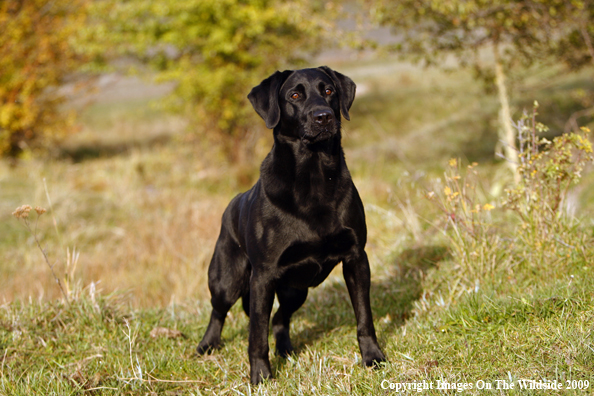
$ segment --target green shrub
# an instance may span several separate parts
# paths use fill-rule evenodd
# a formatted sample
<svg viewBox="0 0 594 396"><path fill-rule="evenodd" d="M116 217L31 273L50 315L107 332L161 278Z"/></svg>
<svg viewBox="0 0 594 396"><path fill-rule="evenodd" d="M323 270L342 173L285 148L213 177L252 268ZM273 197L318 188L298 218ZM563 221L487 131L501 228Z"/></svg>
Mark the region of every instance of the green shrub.
<svg viewBox="0 0 594 396"><path fill-rule="evenodd" d="M286 2L275 0L138 0L132 1L106 0L93 4L94 20L84 29L82 45L99 60L108 61L128 56L148 66L158 82L168 81L178 83L165 106L190 117L196 131L212 131L217 138L239 137L245 135L253 124L255 115L247 99L249 90L275 70L298 62L305 55L314 52L324 40L324 34L328 31L326 22L309 1L301 0ZM233 152L232 139L224 139L231 142L229 149Z"/></svg>
<svg viewBox="0 0 594 396"><path fill-rule="evenodd" d="M519 221L516 231L516 235L529 258L537 263L548 262L569 252L560 253L560 250L575 249L579 232L576 228L577 220L566 209L568 194L571 186L579 182L585 165L593 160L591 143L588 139L589 129L584 127L578 132L567 133L556 137L551 141L539 138L538 134L547 131L547 127L536 121L537 110L537 102L530 116L526 112L516 125L520 144L520 164L518 169L522 182L507 191L506 208L511 209Z"/></svg>
<svg viewBox="0 0 594 396"><path fill-rule="evenodd" d="M452 159L444 176L427 196L434 202L440 213L434 224L448 240L458 280L466 288L486 281L494 285L510 277L517 281L536 273L543 277L554 275L561 265L567 265L573 262L586 262L591 253L587 249L589 237L577 218L567 208L570 188L580 181L584 167L593 160L591 143L588 139L589 129L583 128L579 131L558 136L551 141L538 136L548 128L536 121L536 103L532 115L525 114L516 124L519 138L519 182L505 191L505 198L490 197L479 184L477 164L469 165L464 172L458 160Z"/></svg>

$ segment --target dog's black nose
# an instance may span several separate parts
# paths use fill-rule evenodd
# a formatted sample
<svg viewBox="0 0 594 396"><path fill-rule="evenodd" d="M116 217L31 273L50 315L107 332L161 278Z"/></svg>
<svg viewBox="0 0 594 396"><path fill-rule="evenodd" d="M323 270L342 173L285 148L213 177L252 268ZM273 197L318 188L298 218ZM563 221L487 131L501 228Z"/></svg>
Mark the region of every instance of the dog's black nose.
<svg viewBox="0 0 594 396"><path fill-rule="evenodd" d="M333 115L331 111L327 110L318 110L313 113L313 118L316 123L323 126L330 124L333 120Z"/></svg>

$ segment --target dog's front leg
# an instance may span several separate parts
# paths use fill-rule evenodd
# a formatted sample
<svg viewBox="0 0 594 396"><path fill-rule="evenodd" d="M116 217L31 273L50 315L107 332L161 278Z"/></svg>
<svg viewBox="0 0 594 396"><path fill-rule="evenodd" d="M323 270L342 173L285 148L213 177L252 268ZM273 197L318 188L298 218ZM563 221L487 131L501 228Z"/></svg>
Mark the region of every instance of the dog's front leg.
<svg viewBox="0 0 594 396"><path fill-rule="evenodd" d="M268 341L269 325L275 290L275 284L270 276L264 272L258 273L253 272L250 282L250 311L249 334L249 344L248 351L250 363L250 376L252 384L258 384L264 379L271 378L272 376L268 354L269 354L269 346Z"/></svg>
<svg viewBox="0 0 594 396"><path fill-rule="evenodd" d="M370 271L367 254L363 251L359 256L343 262L343 273L355 314L357 323L357 336L363 361L366 366L375 366L386 359L379 347L376 336L372 315L370 303Z"/></svg>

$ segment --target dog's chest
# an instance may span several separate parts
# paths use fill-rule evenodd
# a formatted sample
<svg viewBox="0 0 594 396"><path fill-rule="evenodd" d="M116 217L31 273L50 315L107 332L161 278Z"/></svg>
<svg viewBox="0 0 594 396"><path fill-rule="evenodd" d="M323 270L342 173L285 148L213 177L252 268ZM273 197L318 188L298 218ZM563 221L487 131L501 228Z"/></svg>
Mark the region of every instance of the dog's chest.
<svg viewBox="0 0 594 396"><path fill-rule="evenodd" d="M291 287L304 288L318 286L329 274L336 265L347 257L351 252L356 243L356 238L352 229L344 228L337 232L308 240L299 240L292 243L283 251L278 260L278 267L282 273L281 279Z"/></svg>
<svg viewBox="0 0 594 396"><path fill-rule="evenodd" d="M261 182L266 194L273 204L283 211L299 216L306 216L315 221L328 212L332 212L343 198L344 190L349 188L350 178L339 143L336 143L337 150L329 154L325 153L313 152L301 146L297 147L276 142L274 148L262 164L261 173Z"/></svg>

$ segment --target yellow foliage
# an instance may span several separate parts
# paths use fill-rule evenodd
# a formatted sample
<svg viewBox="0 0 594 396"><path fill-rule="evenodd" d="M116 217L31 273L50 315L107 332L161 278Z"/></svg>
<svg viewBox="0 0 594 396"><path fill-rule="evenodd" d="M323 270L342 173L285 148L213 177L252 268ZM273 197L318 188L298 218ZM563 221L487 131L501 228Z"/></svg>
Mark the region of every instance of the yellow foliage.
<svg viewBox="0 0 594 396"><path fill-rule="evenodd" d="M17 154L22 148L41 144L67 133L73 125L73 115L57 111L64 98L57 89L60 84L80 66L83 60L71 44L72 38L85 22L87 0L13 0L0 2L0 92L0 155Z"/></svg>

